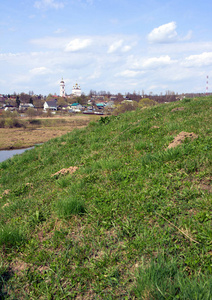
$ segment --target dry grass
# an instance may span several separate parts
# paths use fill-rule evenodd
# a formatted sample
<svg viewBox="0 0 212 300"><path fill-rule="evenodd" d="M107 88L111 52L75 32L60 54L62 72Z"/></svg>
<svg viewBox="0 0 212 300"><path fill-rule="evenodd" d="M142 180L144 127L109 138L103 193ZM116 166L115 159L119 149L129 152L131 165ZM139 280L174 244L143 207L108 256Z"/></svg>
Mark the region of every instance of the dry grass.
<svg viewBox="0 0 212 300"><path fill-rule="evenodd" d="M13 149L18 149L25 148L33 146L37 144L43 143L53 138L61 136L77 128L81 128L87 126L89 122L94 120L94 116L84 115L78 115L74 116L64 116L48 118L34 118L35 120L39 120L42 122L37 125L32 125L29 123L27 123L28 119L25 119L26 123L26 128L0 128L0 150Z"/></svg>

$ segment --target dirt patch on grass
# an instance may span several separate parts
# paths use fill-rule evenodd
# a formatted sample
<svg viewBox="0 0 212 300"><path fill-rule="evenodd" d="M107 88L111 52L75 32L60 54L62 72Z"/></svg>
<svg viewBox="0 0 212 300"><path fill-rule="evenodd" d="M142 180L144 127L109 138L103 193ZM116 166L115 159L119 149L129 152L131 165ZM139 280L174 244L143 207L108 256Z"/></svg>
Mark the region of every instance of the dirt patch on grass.
<svg viewBox="0 0 212 300"><path fill-rule="evenodd" d="M204 184L200 184L200 188L203 190L205 190L209 192L210 193L212 193L212 187L209 185Z"/></svg>
<svg viewBox="0 0 212 300"><path fill-rule="evenodd" d="M70 166L70 167L66 169L67 168L64 168L57 172L53 174L51 174L51 177L56 176L62 175L66 175L67 173L71 174L75 172L78 168L79 167L74 166Z"/></svg>
<svg viewBox="0 0 212 300"><path fill-rule="evenodd" d="M11 264L11 268L14 273L20 276L21 275L22 275L24 271L28 268L29 268L29 265L26 263L22 261L17 259L18 260L13 261Z"/></svg>
<svg viewBox="0 0 212 300"><path fill-rule="evenodd" d="M202 190L207 191L210 193L212 193L212 187L211 182L212 184L212 178L207 178L209 179L204 178L206 179L201 179L201 180L198 184L197 182L197 187Z"/></svg>
<svg viewBox="0 0 212 300"><path fill-rule="evenodd" d="M8 195L10 192L10 190L8 189L4 191L2 195L3 196Z"/></svg>
<svg viewBox="0 0 212 300"><path fill-rule="evenodd" d="M198 134L197 136L196 134L192 132L193 133L183 132L183 131L181 132L175 137L173 142L169 144L170 145L166 148L168 149L176 147L182 143L186 138L194 139L198 138Z"/></svg>

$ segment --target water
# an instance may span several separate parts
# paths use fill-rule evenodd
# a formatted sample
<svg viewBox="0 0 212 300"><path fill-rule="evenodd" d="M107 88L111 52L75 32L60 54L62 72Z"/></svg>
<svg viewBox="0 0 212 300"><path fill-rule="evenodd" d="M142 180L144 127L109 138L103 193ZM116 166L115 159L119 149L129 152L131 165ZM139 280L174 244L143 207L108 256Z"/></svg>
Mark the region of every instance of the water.
<svg viewBox="0 0 212 300"><path fill-rule="evenodd" d="M34 148L32 147L28 148L21 149L5 150L0 150L0 162L2 162L12 157L17 154L20 154L27 150Z"/></svg>

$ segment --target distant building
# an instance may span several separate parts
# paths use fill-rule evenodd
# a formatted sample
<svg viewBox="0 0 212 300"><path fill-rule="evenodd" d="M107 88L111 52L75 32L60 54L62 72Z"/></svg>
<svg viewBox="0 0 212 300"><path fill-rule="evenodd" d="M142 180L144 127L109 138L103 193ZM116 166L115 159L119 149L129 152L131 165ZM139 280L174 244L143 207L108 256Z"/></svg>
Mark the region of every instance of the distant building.
<svg viewBox="0 0 212 300"><path fill-rule="evenodd" d="M83 108L81 104L77 103L73 103L71 106L71 110L74 112L81 112L82 108Z"/></svg>
<svg viewBox="0 0 212 300"><path fill-rule="evenodd" d="M73 85L72 94L72 95L77 96L79 96L79 98L82 94L80 86L76 83L74 87Z"/></svg>
<svg viewBox="0 0 212 300"><path fill-rule="evenodd" d="M45 100L44 107L44 111L49 110L47 109L51 110L55 110L56 112L57 108L57 101L55 98L54 100L46 101Z"/></svg>
<svg viewBox="0 0 212 300"><path fill-rule="evenodd" d="M63 80L63 77L60 83L60 95L61 97L65 97L65 84Z"/></svg>
<svg viewBox="0 0 212 300"><path fill-rule="evenodd" d="M34 108L34 105L31 103L21 103L19 106L19 110L27 110L29 108Z"/></svg>

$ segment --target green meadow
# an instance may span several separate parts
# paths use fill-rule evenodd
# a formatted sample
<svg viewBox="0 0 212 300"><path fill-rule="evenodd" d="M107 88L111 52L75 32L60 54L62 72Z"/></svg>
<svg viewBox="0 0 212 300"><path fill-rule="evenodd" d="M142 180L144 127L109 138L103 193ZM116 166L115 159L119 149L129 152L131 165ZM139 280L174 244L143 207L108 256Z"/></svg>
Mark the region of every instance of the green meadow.
<svg viewBox="0 0 212 300"><path fill-rule="evenodd" d="M8 160L0 163L0 299L129 299L177 299L208 300L212 299L212 175L212 97L208 96L159 105L124 113L117 116L103 117L96 122L90 122L86 128L78 129L47 142ZM174 140L182 132L190 133L183 139ZM173 141L177 141L175 147L167 148Z"/></svg>

